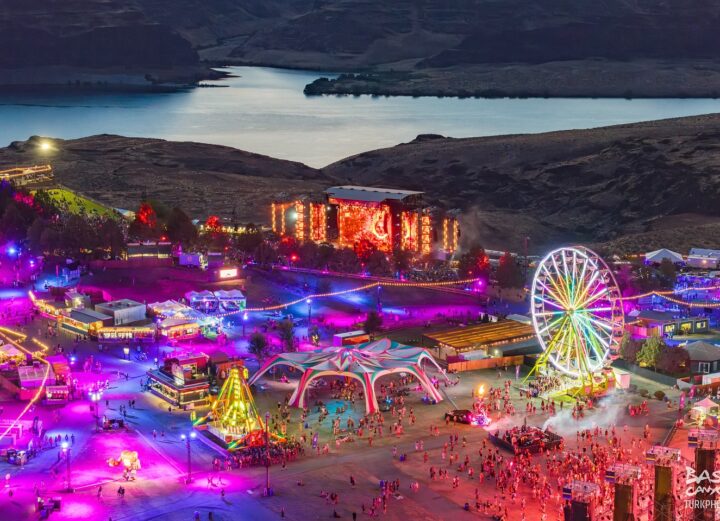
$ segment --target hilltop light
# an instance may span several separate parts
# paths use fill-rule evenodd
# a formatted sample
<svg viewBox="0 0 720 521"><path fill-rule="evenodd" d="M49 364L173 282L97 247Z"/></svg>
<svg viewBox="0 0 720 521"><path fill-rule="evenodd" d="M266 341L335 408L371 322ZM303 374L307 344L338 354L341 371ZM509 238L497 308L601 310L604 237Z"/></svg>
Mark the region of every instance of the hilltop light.
<svg viewBox="0 0 720 521"><path fill-rule="evenodd" d="M39 143L39 148L41 152L48 152L54 149L52 142L51 142L47 140L44 140Z"/></svg>

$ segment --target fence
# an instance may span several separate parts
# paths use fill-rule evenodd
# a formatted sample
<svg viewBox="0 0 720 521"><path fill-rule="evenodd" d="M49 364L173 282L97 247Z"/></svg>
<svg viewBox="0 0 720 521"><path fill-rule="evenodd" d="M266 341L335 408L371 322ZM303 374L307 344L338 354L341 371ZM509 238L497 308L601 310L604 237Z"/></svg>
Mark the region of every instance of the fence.
<svg viewBox="0 0 720 521"><path fill-rule="evenodd" d="M648 369L642 368L634 364L629 363L621 359L613 361L613 366L626 370L644 378L646 378L660 384L670 386L675 386L677 383L677 378L672 376L659 373Z"/></svg>
<svg viewBox="0 0 720 521"><path fill-rule="evenodd" d="M508 367L518 365L522 365L524 360L524 355L513 356L492 358L488 358L472 360L456 361L448 362L448 371L456 372L472 371L474 370L489 369L500 367Z"/></svg>

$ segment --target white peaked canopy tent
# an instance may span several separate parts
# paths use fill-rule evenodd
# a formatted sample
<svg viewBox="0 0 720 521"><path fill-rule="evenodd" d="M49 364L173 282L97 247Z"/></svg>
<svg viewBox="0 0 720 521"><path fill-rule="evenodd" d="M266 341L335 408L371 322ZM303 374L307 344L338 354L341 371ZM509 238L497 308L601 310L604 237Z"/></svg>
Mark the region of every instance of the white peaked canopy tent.
<svg viewBox="0 0 720 521"><path fill-rule="evenodd" d="M408 373L416 377L429 397L439 403L443 398L422 367L422 362L426 361L432 365L447 378L440 367L428 352L424 348L413 347L393 342L388 339L381 340L350 346L338 346L307 352L285 353L272 356L248 382L253 384L272 368L281 365L293 367L302 372L298 385L290 400L290 405L297 407L306 407L306 391L312 381L323 376L342 376L357 379L362 385L367 413L371 414L378 411L379 407L374 389L375 382L384 375L401 372Z"/></svg>
<svg viewBox="0 0 720 521"><path fill-rule="evenodd" d="M645 261L649 263L655 263L659 264L665 259L669 259L673 263L683 263L684 261L682 255L678 253L668 249L663 248L658 250L652 251L645 254Z"/></svg>

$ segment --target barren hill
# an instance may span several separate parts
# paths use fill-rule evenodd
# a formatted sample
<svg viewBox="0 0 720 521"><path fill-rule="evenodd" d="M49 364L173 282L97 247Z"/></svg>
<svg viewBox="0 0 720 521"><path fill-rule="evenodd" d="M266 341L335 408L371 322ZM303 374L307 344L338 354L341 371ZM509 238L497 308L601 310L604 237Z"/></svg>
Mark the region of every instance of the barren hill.
<svg viewBox="0 0 720 521"><path fill-rule="evenodd" d="M34 137L24 142L15 142L0 151L0 167L52 162L56 181L68 187L114 207L135 210L144 194L172 206L180 206L193 217L203 219L214 213L230 217L234 211L240 222L264 222L268 220L270 202L274 199L292 197L316 191L327 186L329 182L321 172L299 163L276 159L223 146L108 135L100 135L72 140L53 140L54 151L48 155L39 151L38 144L42 138Z"/></svg>
<svg viewBox="0 0 720 521"><path fill-rule="evenodd" d="M350 157L319 170L304 165L219 146L103 135L67 141L55 140L56 151L46 158L40 155L35 138L0 149L0 167L52 161L59 182L116 207L135 208L143 193L172 205L183 206L193 217L202 218L214 213L230 217L234 211L239 220L267 223L269 201L314 194L333 184L356 184L426 191L426 200L459 212L463 221L463 241L479 240L485 247L519 249L525 237L530 237L530 251L540 251L549 246L572 241L606 244L616 251L632 251L661 247L685 250L692 246L718 247L720 231L720 114L583 130L463 139L423 135L411 142Z"/></svg>

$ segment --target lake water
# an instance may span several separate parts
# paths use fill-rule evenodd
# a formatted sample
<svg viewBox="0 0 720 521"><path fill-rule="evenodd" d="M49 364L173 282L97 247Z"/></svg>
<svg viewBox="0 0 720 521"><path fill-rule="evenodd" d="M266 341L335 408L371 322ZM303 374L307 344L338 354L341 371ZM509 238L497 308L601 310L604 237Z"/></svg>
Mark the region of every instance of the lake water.
<svg viewBox="0 0 720 521"><path fill-rule="evenodd" d="M213 82L228 88L200 88L185 92L166 94L0 94L0 146L35 135L70 138L102 133L184 140L226 145L279 158L301 161L311 166L320 167L356 153L409 141L422 132L457 137L480 136L594 127L639 121L720 112L720 100L704 99L474 99L349 96L339 97L305 97L302 88L321 73L250 67L236 67L228 69L239 77Z"/></svg>

